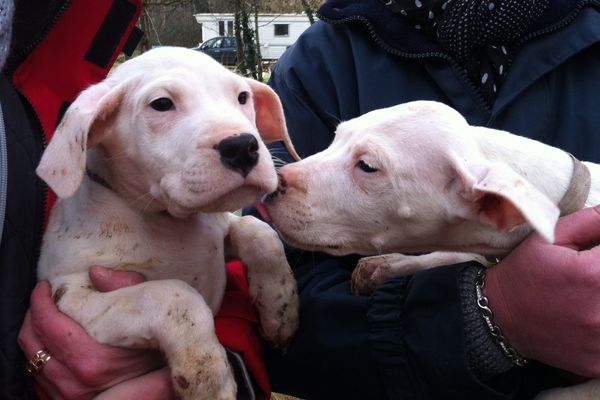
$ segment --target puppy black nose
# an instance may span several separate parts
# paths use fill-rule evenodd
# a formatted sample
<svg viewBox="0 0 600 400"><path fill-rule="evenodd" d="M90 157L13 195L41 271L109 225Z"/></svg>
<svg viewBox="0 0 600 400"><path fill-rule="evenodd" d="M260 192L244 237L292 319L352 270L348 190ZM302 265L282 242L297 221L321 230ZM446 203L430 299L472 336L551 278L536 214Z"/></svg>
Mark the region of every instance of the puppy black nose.
<svg viewBox="0 0 600 400"><path fill-rule="evenodd" d="M257 139L252 134L242 134L233 136L224 139L215 146L219 153L221 162L227 167L238 172L243 176L246 177L253 167L257 164L259 155L258 152L259 147Z"/></svg>

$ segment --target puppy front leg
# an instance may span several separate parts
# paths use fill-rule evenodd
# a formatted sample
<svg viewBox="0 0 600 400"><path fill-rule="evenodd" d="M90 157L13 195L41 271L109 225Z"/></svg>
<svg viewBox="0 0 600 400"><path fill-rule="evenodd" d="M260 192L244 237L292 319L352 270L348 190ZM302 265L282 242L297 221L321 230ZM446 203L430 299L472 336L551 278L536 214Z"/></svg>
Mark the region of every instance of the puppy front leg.
<svg viewBox="0 0 600 400"><path fill-rule="evenodd" d="M227 256L240 259L246 266L250 293L259 313L261 329L265 338L275 347L284 347L298 328L298 302L296 282L286 258L283 246L276 233L269 225L251 216L239 217L232 214L226 249Z"/></svg>
<svg viewBox="0 0 600 400"><path fill-rule="evenodd" d="M225 351L218 341L214 331L213 315L200 294L184 282L176 280L151 281L105 293L97 292L92 289L86 273L57 278L52 281L54 299L61 311L80 323L88 333L102 343L131 348L158 348L163 351L168 361L176 394L182 399L236 399L236 385L228 363Z"/></svg>
<svg viewBox="0 0 600 400"><path fill-rule="evenodd" d="M355 294L364 295L372 293L376 287L391 278L413 274L422 270L469 261L476 261L488 267L491 264L482 256L474 253L446 252L439 251L421 255L406 255L397 253L361 258L353 272L352 277L352 290Z"/></svg>

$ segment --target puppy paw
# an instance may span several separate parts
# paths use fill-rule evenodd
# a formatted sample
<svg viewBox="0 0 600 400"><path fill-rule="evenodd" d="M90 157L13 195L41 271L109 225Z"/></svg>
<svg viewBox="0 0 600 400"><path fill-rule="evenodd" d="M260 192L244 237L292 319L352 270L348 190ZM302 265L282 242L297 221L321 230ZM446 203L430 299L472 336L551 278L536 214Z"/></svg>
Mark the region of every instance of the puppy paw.
<svg viewBox="0 0 600 400"><path fill-rule="evenodd" d="M361 295L367 295L373 292L377 286L390 279L397 277L409 275L426 269L468 261L475 260L489 265L489 263L481 256L470 253L444 252L435 252L431 253L418 255L407 255L398 253L394 253L377 256L367 257L360 259L352 275L352 289L353 293Z"/></svg>
<svg viewBox="0 0 600 400"><path fill-rule="evenodd" d="M277 281L266 287L259 286L257 289L257 294L255 302L260 318L260 332L265 339L272 347L284 349L292 338L298 327L299 322L298 309L298 299L296 282L292 274L290 273L283 276Z"/></svg>
<svg viewBox="0 0 600 400"><path fill-rule="evenodd" d="M388 277L391 267L385 256L375 256L373 257L369 257L361 258L358 263L352 274L351 281L351 289L354 294L359 295L370 295L375 289L379 285L389 278Z"/></svg>
<svg viewBox="0 0 600 400"><path fill-rule="evenodd" d="M181 349L181 353L169 361L173 383L173 387L179 399L186 400L203 400L201 399L235 400L237 388L233 374L224 350L218 346L205 346L199 345L194 348Z"/></svg>

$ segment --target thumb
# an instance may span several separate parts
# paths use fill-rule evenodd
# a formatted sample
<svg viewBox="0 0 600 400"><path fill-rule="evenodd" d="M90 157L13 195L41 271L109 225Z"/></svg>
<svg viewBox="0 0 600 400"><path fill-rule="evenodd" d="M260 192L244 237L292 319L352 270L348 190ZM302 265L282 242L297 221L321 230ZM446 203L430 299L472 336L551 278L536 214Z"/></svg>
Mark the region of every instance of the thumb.
<svg viewBox="0 0 600 400"><path fill-rule="evenodd" d="M146 281L145 277L140 273L133 271L117 271L99 266L91 266L89 272L90 278L94 286L101 292L111 291L117 289L134 285Z"/></svg>
<svg viewBox="0 0 600 400"><path fill-rule="evenodd" d="M576 250L581 250L590 248L600 243L600 205L591 208L587 208L561 218L558 222L556 228L556 237L555 244L563 246L570 247Z"/></svg>

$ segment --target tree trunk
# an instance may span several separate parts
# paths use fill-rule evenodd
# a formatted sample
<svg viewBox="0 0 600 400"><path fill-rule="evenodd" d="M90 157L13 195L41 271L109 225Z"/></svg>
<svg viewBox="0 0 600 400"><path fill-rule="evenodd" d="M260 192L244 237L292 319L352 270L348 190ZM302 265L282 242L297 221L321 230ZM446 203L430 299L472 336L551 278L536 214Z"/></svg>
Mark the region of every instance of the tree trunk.
<svg viewBox="0 0 600 400"><path fill-rule="evenodd" d="M246 68L247 66L248 70L244 75L251 76L255 79L257 78L256 65L256 46L254 38L254 34L253 30L250 25L247 2L243 1L242 4L241 20L243 41L245 52Z"/></svg>
<svg viewBox="0 0 600 400"><path fill-rule="evenodd" d="M145 9L141 14L140 19L140 28L144 33L139 46L142 53L147 51L152 48L152 39L151 41L152 33L151 24L148 13Z"/></svg>
<svg viewBox="0 0 600 400"><path fill-rule="evenodd" d="M259 7L259 0L254 0L254 23L255 21L254 28L255 33L256 55L256 75L257 73L256 79L261 82L263 81L262 59L260 42L259 31L258 15Z"/></svg>
<svg viewBox="0 0 600 400"><path fill-rule="evenodd" d="M312 9L310 5L307 0L301 0L301 1L303 8L303 9L307 16L311 25L314 24L314 14Z"/></svg>
<svg viewBox="0 0 600 400"><path fill-rule="evenodd" d="M244 74L247 68L246 57L245 59L244 45L242 39L242 31L241 14L242 4L243 0L235 0L234 5L235 9L234 12L234 30L236 41L237 65L238 70L243 74Z"/></svg>

